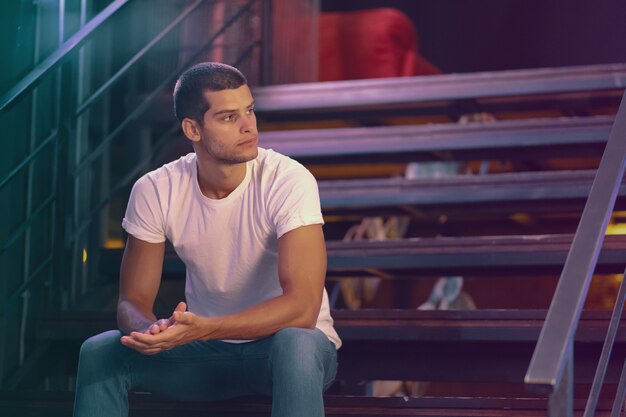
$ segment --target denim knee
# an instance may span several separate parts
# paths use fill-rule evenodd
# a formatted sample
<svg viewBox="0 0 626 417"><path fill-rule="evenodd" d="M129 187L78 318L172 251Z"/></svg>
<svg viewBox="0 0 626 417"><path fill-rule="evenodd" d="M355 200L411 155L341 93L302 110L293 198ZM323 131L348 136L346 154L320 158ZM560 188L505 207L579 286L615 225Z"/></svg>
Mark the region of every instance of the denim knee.
<svg viewBox="0 0 626 417"><path fill-rule="evenodd" d="M270 359L274 376L280 375L287 378L292 377L298 380L306 379L307 377L322 381L324 374L325 358L330 350L334 348L326 337L320 330L316 329L286 328L276 333L273 340Z"/></svg>
<svg viewBox="0 0 626 417"><path fill-rule="evenodd" d="M127 360L132 353L128 348L121 344L121 331L113 330L96 335L86 340L81 346L79 358L79 377L90 379L94 377L100 378L104 375L115 374L124 368L128 361Z"/></svg>
<svg viewBox="0 0 626 417"><path fill-rule="evenodd" d="M122 335L120 331L116 330L111 330L88 338L81 346L80 351L80 357L106 355L110 355L114 351L122 347L120 340Z"/></svg>

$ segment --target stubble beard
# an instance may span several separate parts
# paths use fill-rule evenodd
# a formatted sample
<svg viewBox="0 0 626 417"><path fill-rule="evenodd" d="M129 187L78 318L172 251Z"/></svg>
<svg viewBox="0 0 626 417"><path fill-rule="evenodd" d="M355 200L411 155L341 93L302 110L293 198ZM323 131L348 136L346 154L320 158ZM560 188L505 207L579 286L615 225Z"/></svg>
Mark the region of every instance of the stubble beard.
<svg viewBox="0 0 626 417"><path fill-rule="evenodd" d="M200 143L203 150L210 158L219 163L225 165L235 165L247 162L256 158L258 154L258 147L254 147L254 153L251 149L250 155L238 155L231 152L225 147L218 143L212 142L209 138L209 145L208 147L202 139Z"/></svg>

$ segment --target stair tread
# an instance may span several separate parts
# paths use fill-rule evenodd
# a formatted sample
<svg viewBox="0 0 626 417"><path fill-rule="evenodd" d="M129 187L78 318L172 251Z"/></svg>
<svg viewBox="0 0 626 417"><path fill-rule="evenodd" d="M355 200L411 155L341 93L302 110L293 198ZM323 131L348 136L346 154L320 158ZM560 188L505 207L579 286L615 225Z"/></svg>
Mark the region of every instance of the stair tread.
<svg viewBox="0 0 626 417"><path fill-rule="evenodd" d="M394 106L445 100L471 99L539 94L567 93L585 91L598 91L610 89L622 89L626 83L626 64L597 65L471 73L360 80L322 82L258 87L253 90L257 110L260 114L301 112L351 110L357 108Z"/></svg>
<svg viewBox="0 0 626 417"><path fill-rule="evenodd" d="M326 180L318 182L322 207L326 212L330 209L345 209L357 207L375 207L399 205L448 205L473 203L526 202L569 200L587 200L595 175L595 170L581 170L579 171L551 171L507 173L483 175L458 175L429 178L409 179L401 178L341 180ZM619 190L619 197L626 196L626 179Z"/></svg>
<svg viewBox="0 0 626 417"><path fill-rule="evenodd" d="M487 413L491 416L511 416L522 411L527 416L545 415L547 400L540 398L507 398L433 397L376 397L325 395L324 399L327 416L342 415L363 415L375 416L398 415L430 415L445 416L449 415L466 416L484 415L475 412ZM222 401L185 402L165 399L159 396L146 393L131 393L129 397L131 416L133 412L154 410L178 412L205 412L247 413L269 412L271 401L270 397L245 397ZM0 391L0 407L5 408L23 406L28 409L65 410L71 411L73 404L73 392L44 392ZM602 400L598 405L598 412L605 414L610 408L610 404ZM584 400L576 399L574 403L575 410L579 411L584 409Z"/></svg>
<svg viewBox="0 0 626 417"><path fill-rule="evenodd" d="M347 128L291 130L287 131L267 131L259 133L261 145L302 161L317 161L329 158L353 163L358 156L358 161L369 160L383 161L388 159L396 162L400 158L414 158L421 155L423 159L439 159L431 152L440 151L452 152L459 151L457 159L467 159L490 155L497 150L507 149L509 158L521 157L520 152L510 152L511 148L523 148L525 156L531 148L538 149L545 158L546 148L555 148L562 152L565 146L570 147L576 145L595 145L600 155L615 119L611 116L595 116L546 119L537 119L465 124L449 123L403 126L390 126ZM585 155L589 156L589 148L585 148Z"/></svg>
<svg viewBox="0 0 626 417"><path fill-rule="evenodd" d="M573 240L573 234L557 234L555 235L534 235L420 238L393 239L382 241L330 241L326 243L328 256L328 271L341 271L374 268L395 270L406 269L425 271L436 269L456 272L460 268L476 268L484 270L514 266L525 267L547 267L562 268ZM626 235L607 235L604 240L601 252L598 259L598 265L614 272L623 272L623 266L626 262ZM124 249L103 249L100 264L101 271L117 275ZM184 274L185 267L172 248L166 251L163 270L164 274Z"/></svg>
<svg viewBox="0 0 626 417"><path fill-rule="evenodd" d="M337 309L332 311L336 329L344 342L365 342L408 341L425 342L429 341L522 342L536 341L541 330L547 310L471 310L461 311L445 310L435 311L388 309L356 310L352 311ZM40 335L45 338L66 340L83 339L99 332L116 328L115 312L72 312L47 315L40 327ZM592 343L603 342L611 315L611 311L591 310L584 310L581 315L580 322L576 337L577 342ZM626 322L621 324L616 340L621 343L626 341Z"/></svg>

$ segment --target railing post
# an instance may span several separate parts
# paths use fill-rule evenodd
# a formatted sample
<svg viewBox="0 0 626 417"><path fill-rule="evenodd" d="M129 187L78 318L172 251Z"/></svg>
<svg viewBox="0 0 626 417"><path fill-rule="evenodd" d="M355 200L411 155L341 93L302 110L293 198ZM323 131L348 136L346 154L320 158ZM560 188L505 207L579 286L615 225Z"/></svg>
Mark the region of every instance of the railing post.
<svg viewBox="0 0 626 417"><path fill-rule="evenodd" d="M69 277L72 273L71 262L72 256L68 250L68 237L71 233L71 205L68 200L73 195L71 191L72 187L68 154L72 131L71 127L72 123L72 95L65 93L71 89L72 81L72 61L64 63L57 68L56 78L57 110L57 119L58 133L56 150L56 182L55 186L56 198L55 207L56 215L54 229L55 240L52 290L55 294L56 307L63 311L70 307L70 293L67 287Z"/></svg>
<svg viewBox="0 0 626 417"><path fill-rule="evenodd" d="M273 40L272 36L273 14L272 0L262 0L262 36L260 72L260 83L264 86L270 85L272 80L272 48Z"/></svg>
<svg viewBox="0 0 626 417"><path fill-rule="evenodd" d="M556 390L550 394L548 401L548 417L573 417L573 381L574 377L573 370L573 341L568 348L566 363L565 364L561 381Z"/></svg>
<svg viewBox="0 0 626 417"><path fill-rule="evenodd" d="M565 375L571 377L573 341L585 300L605 237L605 233L613 211L626 166L626 93L624 93L621 103L583 212L545 321L526 375L525 381L529 389L554 391L554 401L551 400L550 408L559 409L559 404L567 404L564 394L572 389L559 387L567 382L561 382ZM571 405L564 410L571 415Z"/></svg>
<svg viewBox="0 0 626 417"><path fill-rule="evenodd" d="M613 404L611 413L611 417L620 417L622 411L625 407L626 387L626 360L622 369L622 370L616 396Z"/></svg>

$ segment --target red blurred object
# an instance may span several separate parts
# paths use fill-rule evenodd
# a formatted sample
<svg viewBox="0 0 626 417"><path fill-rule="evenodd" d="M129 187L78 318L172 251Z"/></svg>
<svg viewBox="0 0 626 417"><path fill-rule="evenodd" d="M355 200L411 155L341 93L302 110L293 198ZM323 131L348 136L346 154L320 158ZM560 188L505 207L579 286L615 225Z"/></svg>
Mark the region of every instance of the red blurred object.
<svg viewBox="0 0 626 417"><path fill-rule="evenodd" d="M320 13L319 60L319 81L325 81L440 74L441 71L419 55L417 33L410 19L401 11L391 8L379 8L368 10L338 13Z"/></svg>

